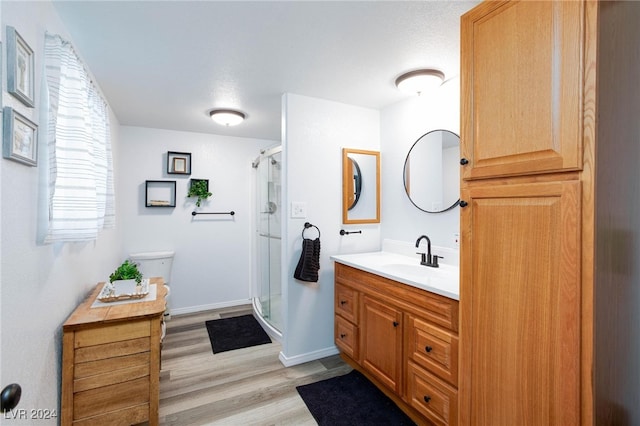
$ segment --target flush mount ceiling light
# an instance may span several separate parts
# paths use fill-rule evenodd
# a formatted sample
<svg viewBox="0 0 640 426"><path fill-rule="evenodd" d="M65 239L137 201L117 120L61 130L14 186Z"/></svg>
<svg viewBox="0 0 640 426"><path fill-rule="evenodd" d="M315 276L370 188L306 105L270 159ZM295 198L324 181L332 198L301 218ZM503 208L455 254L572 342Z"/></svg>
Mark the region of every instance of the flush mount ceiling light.
<svg viewBox="0 0 640 426"><path fill-rule="evenodd" d="M234 126L242 122L245 118L245 114L241 112L236 110L226 109L216 109L211 111L210 112L210 116L213 121L221 125L228 126Z"/></svg>
<svg viewBox="0 0 640 426"><path fill-rule="evenodd" d="M439 70L431 69L420 69L403 74L396 79L395 83L399 90L405 92L419 95L429 90L440 86L444 80L445 74Z"/></svg>

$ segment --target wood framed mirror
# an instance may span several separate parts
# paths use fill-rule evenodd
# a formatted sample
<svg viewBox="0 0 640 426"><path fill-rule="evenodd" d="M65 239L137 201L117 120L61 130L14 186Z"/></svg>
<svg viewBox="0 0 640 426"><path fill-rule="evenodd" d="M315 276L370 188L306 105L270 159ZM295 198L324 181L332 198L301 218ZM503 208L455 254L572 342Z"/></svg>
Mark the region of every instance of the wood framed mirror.
<svg viewBox="0 0 640 426"><path fill-rule="evenodd" d="M342 210L343 224L380 223L380 152L376 151L342 148L342 187L343 197Z"/></svg>

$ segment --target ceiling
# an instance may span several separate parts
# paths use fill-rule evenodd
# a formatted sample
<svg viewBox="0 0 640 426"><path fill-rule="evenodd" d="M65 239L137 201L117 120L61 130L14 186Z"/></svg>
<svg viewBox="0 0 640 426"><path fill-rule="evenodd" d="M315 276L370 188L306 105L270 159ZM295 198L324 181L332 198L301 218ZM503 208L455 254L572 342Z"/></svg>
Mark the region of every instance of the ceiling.
<svg viewBox="0 0 640 426"><path fill-rule="evenodd" d="M330 100L358 106L379 109L407 98L393 86L396 77L407 71L425 67L441 69L448 79L459 75L459 17L479 2L445 1L149 1L72 1L54 0L54 4L75 45L106 97L121 125L125 125L273 140L281 140L281 96L285 92ZM236 127L224 127L214 124L207 113L214 108L232 108L242 110L248 119Z"/></svg>

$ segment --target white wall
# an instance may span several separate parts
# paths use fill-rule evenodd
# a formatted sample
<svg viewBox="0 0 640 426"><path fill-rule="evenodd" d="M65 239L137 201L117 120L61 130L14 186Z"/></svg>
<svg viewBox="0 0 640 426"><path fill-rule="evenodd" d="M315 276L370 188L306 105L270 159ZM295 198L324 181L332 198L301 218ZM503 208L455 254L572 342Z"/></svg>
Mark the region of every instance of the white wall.
<svg viewBox="0 0 640 426"><path fill-rule="evenodd" d="M37 167L31 167L6 159L0 159L1 205L1 276L0 280L1 346L0 388L14 382L22 385L22 397L18 408L27 410L34 409L56 410L59 417L59 404L62 324L79 303L96 284L107 276L121 249L119 230L103 231L95 243L40 245L36 243L39 180L37 175L48 159L39 157ZM49 1L34 2L2 2L2 25L0 36L4 39L7 25L14 26L35 52L36 92L36 108L27 108L6 91L5 43L2 49L2 99L4 106L11 106L34 122L38 122L41 80L43 73L43 51L45 30L70 38ZM112 114L111 119L114 150L118 145L118 121ZM7 420L0 417L0 423L32 425L34 420ZM57 419L36 421L41 425L57 423Z"/></svg>
<svg viewBox="0 0 640 426"><path fill-rule="evenodd" d="M261 149L274 145L276 141L250 139L135 127L121 126L121 151L119 155L119 172L118 195L123 217L124 245L123 260L129 253L170 250L175 251L171 283L170 307L173 314L190 312L249 302L251 286L251 272L253 267L252 236L255 172L250 165ZM151 208L144 207L145 180L177 180L176 208L155 207ZM209 190L214 194L196 210L206 212L222 212L235 211L235 215L203 215L194 217L190 214L196 208L195 199L186 197L190 178L209 179ZM166 174L166 156L168 151L190 152L192 161L191 175Z"/></svg>
<svg viewBox="0 0 640 426"><path fill-rule="evenodd" d="M378 111L292 94L284 94L283 99L283 138L285 195L282 202L288 214L284 221L283 244L283 290L285 325L283 348L280 358L285 365L291 365L320 357L335 352L333 333L333 310L334 266L330 256L335 254L378 250L380 246L380 224L342 226L342 201L341 160L343 147L372 150L380 150L380 124ZM308 283L292 279L301 252L302 236L305 221L317 226L321 232L320 276L318 283ZM291 202L306 202L307 217L302 219L290 219ZM339 231L343 229L362 230L362 234L340 236ZM305 237L314 239L317 235L312 228L305 233Z"/></svg>
<svg viewBox="0 0 640 426"><path fill-rule="evenodd" d="M382 220L381 235L383 239L389 239L412 242L425 233L429 236L433 245L454 248L453 234L459 232L459 206L446 212L436 214L423 212L415 207L407 197L403 184L403 169L406 156L415 141L429 131L440 129L449 130L459 135L459 78L453 78L431 93L426 93L419 97L414 97L387 107L381 110L380 117L381 148L382 156Z"/></svg>

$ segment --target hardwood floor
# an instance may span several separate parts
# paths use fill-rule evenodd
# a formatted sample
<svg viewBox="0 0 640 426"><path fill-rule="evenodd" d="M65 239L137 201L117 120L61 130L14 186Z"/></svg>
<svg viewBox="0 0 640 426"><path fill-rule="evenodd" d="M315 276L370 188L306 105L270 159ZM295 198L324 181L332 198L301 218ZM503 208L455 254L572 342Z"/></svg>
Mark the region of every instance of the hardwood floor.
<svg viewBox="0 0 640 426"><path fill-rule="evenodd" d="M313 382L348 373L352 368L335 356L287 368L282 365L277 357L282 348L278 342L213 355L204 321L212 319L236 316L251 313L251 305L246 306L175 316L167 324L167 333L162 346L160 384L160 424L185 426L208 425L315 425L316 423L296 390L296 386Z"/></svg>

